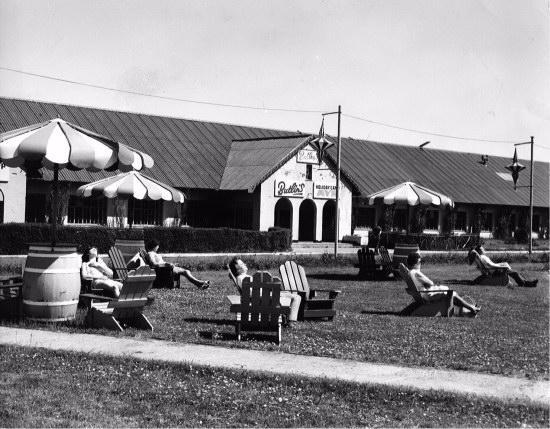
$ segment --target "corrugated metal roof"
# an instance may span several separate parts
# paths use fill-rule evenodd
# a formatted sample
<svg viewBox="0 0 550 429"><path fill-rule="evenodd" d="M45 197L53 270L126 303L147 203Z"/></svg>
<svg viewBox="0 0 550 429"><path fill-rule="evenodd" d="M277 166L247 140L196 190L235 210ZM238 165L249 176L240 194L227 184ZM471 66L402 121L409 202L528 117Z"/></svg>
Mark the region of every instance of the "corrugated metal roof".
<svg viewBox="0 0 550 429"><path fill-rule="evenodd" d="M486 166L480 165L481 155L477 154L433 149L420 149L416 147L351 139L342 139L342 169L353 179L362 197L406 181L411 181L450 196L455 202L502 205L520 205L527 206L529 202L529 189L522 187L514 191L513 184L496 173L509 173L504 167L511 163L511 158L490 156ZM535 161L534 166L534 192L533 201L535 206L549 207L549 163ZM522 163L528 167L520 173L519 186L529 185L530 162L523 159ZM336 149L332 146L329 150L329 157L336 159ZM512 145L510 149L512 155Z"/></svg>
<svg viewBox="0 0 550 429"><path fill-rule="evenodd" d="M0 98L0 133L60 116L64 119L129 145L150 154L155 161L155 165L147 174L170 185L180 188L239 190L251 190L307 141L309 137L291 132L157 116L15 99ZM476 154L415 147L344 138L342 142L342 176L348 180L362 197L405 181L411 181L450 196L457 203L466 203L527 206L529 202L529 188L523 188L513 191L513 184L496 173L508 173L504 168L512 159L490 155L487 167L479 164L480 155ZM534 172L534 206L549 207L549 163L536 162ZM63 181L90 182L111 175L103 172L93 173L82 171L61 170L60 176ZM528 185L529 161L522 160L527 167L520 175L519 185ZM329 148L330 164L335 164L336 150L335 146ZM51 179L51 172L44 170L44 179Z"/></svg>
<svg viewBox="0 0 550 429"><path fill-rule="evenodd" d="M220 186L220 190L234 190L247 189L251 191L298 151L302 147L310 140L310 136L301 135L283 138L255 140L233 141Z"/></svg>

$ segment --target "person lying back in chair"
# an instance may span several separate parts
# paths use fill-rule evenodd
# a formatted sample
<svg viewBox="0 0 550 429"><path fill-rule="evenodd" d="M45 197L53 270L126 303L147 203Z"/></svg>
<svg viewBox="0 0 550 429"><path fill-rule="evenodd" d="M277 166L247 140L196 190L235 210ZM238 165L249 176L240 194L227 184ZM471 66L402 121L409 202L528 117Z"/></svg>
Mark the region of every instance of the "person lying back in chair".
<svg viewBox="0 0 550 429"><path fill-rule="evenodd" d="M437 285L420 271L421 269L421 257L419 253L410 253L407 258L407 263L410 273L411 278L419 290L424 291L434 291L428 294L423 294L425 301L435 301L440 299L442 295L441 291L446 291L450 289L446 286L442 285ZM453 294L453 304L457 306L466 308L476 314L481 308L467 302L455 292Z"/></svg>
<svg viewBox="0 0 550 429"><path fill-rule="evenodd" d="M162 256L157 253L160 246L158 242L154 239L147 242L145 248L149 257L152 266L171 266L174 274L183 276L187 279L199 289L206 289L211 285L209 280L204 281L200 280L193 276L189 270L179 266L172 264L167 263L163 260Z"/></svg>
<svg viewBox="0 0 550 429"><path fill-rule="evenodd" d="M113 271L108 267L102 259L98 257L98 251L96 247L91 247L82 255L81 275L84 280L90 280L92 283L92 288L102 289L109 291L117 298L119 297L122 286L121 282L112 279L113 275Z"/></svg>
<svg viewBox="0 0 550 429"><path fill-rule="evenodd" d="M248 268L244 262L238 257L234 257L228 264L228 268L235 278L240 294L244 278L253 278L248 273ZM280 297L290 299L290 313L288 319L288 326L292 327L297 320L301 301L301 296L296 293L292 293L288 291L280 291Z"/></svg>
<svg viewBox="0 0 550 429"><path fill-rule="evenodd" d="M509 263L505 262L498 263L494 263L487 255L485 250L482 246L478 245L474 249L479 255L482 263L487 270L502 268L507 269L507 274L514 279L518 286L523 287L537 287L538 280L529 281L525 279L516 271L512 269ZM472 252L469 252L469 261L471 265L476 258L471 256Z"/></svg>

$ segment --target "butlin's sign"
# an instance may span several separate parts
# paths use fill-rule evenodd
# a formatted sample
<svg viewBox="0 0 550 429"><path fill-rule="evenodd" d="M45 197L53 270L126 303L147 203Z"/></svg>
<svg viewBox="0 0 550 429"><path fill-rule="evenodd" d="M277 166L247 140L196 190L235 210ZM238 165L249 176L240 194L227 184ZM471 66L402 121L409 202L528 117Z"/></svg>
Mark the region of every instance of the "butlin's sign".
<svg viewBox="0 0 550 429"><path fill-rule="evenodd" d="M295 197L300 198L304 197L305 193L305 182L301 181L287 181L282 180L274 182L275 188L275 197Z"/></svg>
<svg viewBox="0 0 550 429"><path fill-rule="evenodd" d="M313 150L303 149L305 150L300 150L297 154L296 159L298 163L314 164L318 164L318 158L317 151Z"/></svg>

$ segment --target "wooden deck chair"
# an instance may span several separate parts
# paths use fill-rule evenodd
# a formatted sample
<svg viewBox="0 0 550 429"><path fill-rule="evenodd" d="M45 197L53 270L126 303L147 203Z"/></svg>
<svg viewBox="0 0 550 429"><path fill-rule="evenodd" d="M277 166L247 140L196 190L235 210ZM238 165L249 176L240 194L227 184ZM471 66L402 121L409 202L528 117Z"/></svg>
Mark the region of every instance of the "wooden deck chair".
<svg viewBox="0 0 550 429"><path fill-rule="evenodd" d="M23 280L21 276L8 276L0 279L0 319L13 319L19 321L23 314L23 307L22 294Z"/></svg>
<svg viewBox="0 0 550 429"><path fill-rule="evenodd" d="M289 307L281 305L281 282L279 278L273 277L267 272L260 272L254 274L253 279L245 278L243 281L241 295L232 295L227 297L230 303L230 311L236 314L236 325L235 325L237 340L241 341L241 334L243 331L250 332L275 332L277 336L277 344L281 343L281 328L283 315L288 315L290 311Z"/></svg>
<svg viewBox="0 0 550 429"><path fill-rule="evenodd" d="M449 317L454 314L453 294L452 290L443 291L441 299L434 301L428 301L422 296L430 292L419 290L411 277L409 270L401 263L399 267L401 277L406 281L406 292L412 296L414 301L401 312L401 315L412 316L438 316Z"/></svg>
<svg viewBox="0 0 550 429"><path fill-rule="evenodd" d="M283 290L297 293L301 295L300 311L298 317L301 320L325 318L331 321L337 313L334 307L335 301L338 295L342 291L338 290L317 289L313 290L309 288L308 282L304 268L293 261L288 261L279 267L279 271L281 276L283 286ZM317 293L323 293L328 294L328 298L318 298Z"/></svg>
<svg viewBox="0 0 550 429"><path fill-rule="evenodd" d="M358 275L361 279L374 280L381 275L376 272L380 270L375 261L374 250L370 249L365 246L357 251L359 269Z"/></svg>
<svg viewBox="0 0 550 429"><path fill-rule="evenodd" d="M142 312L144 307L148 303L147 294L151 288L155 277L155 272L148 267L144 266L129 272L121 290L119 298L106 302L92 303L86 317L86 324L91 327L98 328L105 328L123 331L125 326L130 326L153 331L153 326Z"/></svg>
<svg viewBox="0 0 550 429"><path fill-rule="evenodd" d="M143 247L139 252L141 258L149 267L154 269L156 274L156 278L153 287L156 288L167 288L171 289L180 287L180 276L174 274L173 270L173 266L169 264L164 266L154 265L151 260L148 253Z"/></svg>
<svg viewBox="0 0 550 429"><path fill-rule="evenodd" d="M508 269L504 267L499 268L491 267L487 267L483 262L478 252L474 248L470 252L469 257L473 257L475 263L477 267L481 273L478 277L473 280L472 283L478 285L501 286L508 286L510 283L510 281L508 273Z"/></svg>
<svg viewBox="0 0 550 429"><path fill-rule="evenodd" d="M121 250L115 246L111 246L108 253L117 279L124 281L128 275L128 271L127 264Z"/></svg>
<svg viewBox="0 0 550 429"><path fill-rule="evenodd" d="M390 277L390 274L394 273L393 264L392 258L391 257L388 251L385 247L381 246L380 248L379 246L379 251L381 259L382 271L383 271L386 278ZM397 277L394 274L393 278Z"/></svg>

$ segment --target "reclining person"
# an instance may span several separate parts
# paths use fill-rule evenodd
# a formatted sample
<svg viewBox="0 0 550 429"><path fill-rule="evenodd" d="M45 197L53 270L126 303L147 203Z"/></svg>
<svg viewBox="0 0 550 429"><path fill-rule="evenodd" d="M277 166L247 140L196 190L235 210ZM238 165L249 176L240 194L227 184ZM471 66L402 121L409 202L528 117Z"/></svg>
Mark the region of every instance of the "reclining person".
<svg viewBox="0 0 550 429"><path fill-rule="evenodd" d="M480 244L473 249L479 254L481 261L488 270L493 269L504 268L507 270L507 274L514 279L518 286L523 287L537 287L538 279L530 281L525 279L516 271L512 269L509 263L505 262L498 263L494 263L487 255L485 250ZM469 258L470 264L473 262L473 258Z"/></svg>
<svg viewBox="0 0 550 429"><path fill-rule="evenodd" d="M91 247L82 255L81 275L83 279L91 281L92 287L109 291L118 299L122 287L122 283L113 279L113 272L98 255L98 251L96 247Z"/></svg>
<svg viewBox="0 0 550 429"><path fill-rule="evenodd" d="M442 298L442 291L446 291L450 289L443 285L436 285L426 276L420 271L421 267L421 258L420 254L415 252L408 255L407 259L407 263L412 280L420 291L431 291L427 294L421 294L426 301L436 301ZM471 304L467 302L455 292L453 292L453 304L460 307L463 307L471 311L475 314L480 311L480 307Z"/></svg>
<svg viewBox="0 0 550 429"><path fill-rule="evenodd" d="M165 262L162 257L162 256L158 254L159 245L158 241L154 240L147 241L145 248L149 257L151 265L154 267L171 266L174 274L178 275L183 276L187 279L199 289L207 289L210 285L210 280L202 281L193 276L189 270L179 266Z"/></svg>
<svg viewBox="0 0 550 429"><path fill-rule="evenodd" d="M253 278L248 273L248 268L244 262L238 257L234 257L228 264L229 269L237 281L237 287L241 293L242 283L245 278ZM299 294L288 291L280 291L280 297L290 299L290 313L288 319L288 326L292 327L297 320L299 310L301 301L301 297Z"/></svg>

